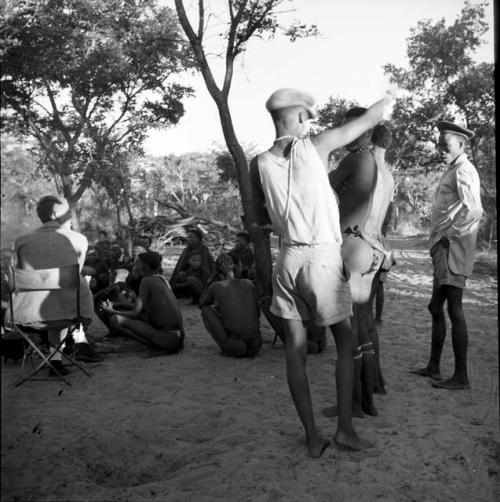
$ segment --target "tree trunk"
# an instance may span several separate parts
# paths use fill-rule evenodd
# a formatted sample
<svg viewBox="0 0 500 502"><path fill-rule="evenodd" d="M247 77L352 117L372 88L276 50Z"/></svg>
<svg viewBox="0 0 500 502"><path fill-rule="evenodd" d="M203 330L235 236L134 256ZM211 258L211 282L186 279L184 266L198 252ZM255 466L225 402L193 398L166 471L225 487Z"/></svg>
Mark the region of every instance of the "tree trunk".
<svg viewBox="0 0 500 502"><path fill-rule="evenodd" d="M80 217L80 212L76 206L72 205L71 205L72 225L72 229L77 232L81 232Z"/></svg>
<svg viewBox="0 0 500 502"><path fill-rule="evenodd" d="M227 101L220 100L217 104L226 144L233 158L236 169L238 183L244 215L244 226L249 233L254 246L255 254L257 278L259 285L259 296L271 296L272 292L272 260L270 250L270 243L269 234L249 228L251 224L256 221L253 207L251 185L248 164L245 154L236 137Z"/></svg>

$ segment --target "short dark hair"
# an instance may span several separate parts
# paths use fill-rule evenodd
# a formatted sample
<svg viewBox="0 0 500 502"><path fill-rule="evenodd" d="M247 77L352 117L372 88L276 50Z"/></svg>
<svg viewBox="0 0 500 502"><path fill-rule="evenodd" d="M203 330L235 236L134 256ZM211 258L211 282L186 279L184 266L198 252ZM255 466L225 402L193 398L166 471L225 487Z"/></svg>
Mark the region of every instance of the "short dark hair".
<svg viewBox="0 0 500 502"><path fill-rule="evenodd" d="M42 223L45 223L51 220L54 210L55 206L62 205L62 201L56 196L51 195L45 196L40 199L37 204L36 209L37 214Z"/></svg>
<svg viewBox="0 0 500 502"><path fill-rule="evenodd" d="M345 116L344 114L345 119L354 118L362 116L367 110L367 108L358 106L355 106L346 111Z"/></svg>
<svg viewBox="0 0 500 502"><path fill-rule="evenodd" d="M200 241L203 239L203 234L201 230L195 227L191 227L187 229L187 233L192 233L197 236Z"/></svg>
<svg viewBox="0 0 500 502"><path fill-rule="evenodd" d="M243 238L249 243L251 242L249 234L245 231L241 231L236 234L237 237L241 237Z"/></svg>
<svg viewBox="0 0 500 502"><path fill-rule="evenodd" d="M378 124L374 129L372 135L372 143L376 146L386 149L390 147L392 143L392 137L393 139L392 133L386 126L382 124Z"/></svg>
<svg viewBox="0 0 500 502"><path fill-rule="evenodd" d="M98 233L98 235L102 235L101 234L105 236L106 238L108 235L107 231L103 230L99 230Z"/></svg>
<svg viewBox="0 0 500 502"><path fill-rule="evenodd" d="M151 251L147 251L138 255L138 259L148 266L151 270L155 271L159 269L161 264L162 259L161 255L155 252Z"/></svg>

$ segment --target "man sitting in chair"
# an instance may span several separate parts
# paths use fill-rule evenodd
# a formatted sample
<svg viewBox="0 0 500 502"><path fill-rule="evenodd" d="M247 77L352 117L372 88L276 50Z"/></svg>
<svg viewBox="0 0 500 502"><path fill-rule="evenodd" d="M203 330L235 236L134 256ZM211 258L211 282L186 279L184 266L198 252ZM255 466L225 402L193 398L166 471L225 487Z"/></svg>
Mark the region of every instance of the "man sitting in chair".
<svg viewBox="0 0 500 502"><path fill-rule="evenodd" d="M18 237L14 245L16 268L26 270L53 269L62 269L78 264L80 273L83 267L88 246L87 238L82 234L71 230L71 211L66 201L55 196L45 196L38 201L36 209L37 214L43 225L32 232ZM47 291L18 291L13 298L13 311L15 324L37 330L48 330L48 339L50 347L56 347L65 336L77 317L76 289L72 290L62 289ZM84 328L91 323L93 308L92 296L86 280L80 280L80 314ZM68 374L68 370L63 366L60 353L56 353L50 360L53 367L62 375ZM56 374L51 367L50 375Z"/></svg>

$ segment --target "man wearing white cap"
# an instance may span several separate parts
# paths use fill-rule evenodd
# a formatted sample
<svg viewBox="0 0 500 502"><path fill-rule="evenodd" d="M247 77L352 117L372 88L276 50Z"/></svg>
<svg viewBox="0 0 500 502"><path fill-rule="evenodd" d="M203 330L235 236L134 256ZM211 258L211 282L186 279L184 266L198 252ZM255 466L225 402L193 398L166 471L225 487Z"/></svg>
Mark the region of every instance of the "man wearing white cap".
<svg viewBox="0 0 500 502"><path fill-rule="evenodd" d="M342 240L337 203L328 181L327 162L330 152L347 144L378 123L390 109L393 100L385 98L376 103L362 116L338 128L326 130L310 138L306 137L309 123L317 114L315 101L308 93L295 89L279 89L271 95L266 104L275 125L276 139L270 149L253 158L250 169L257 221L259 225L272 224L274 232L280 235L282 244L273 275L273 295L271 312L283 320L286 336L287 379L294 403L305 430L308 453L311 457L319 457L330 442L320 436L315 424L306 369L307 347L307 322L319 326L330 326L337 346L338 359L336 368L337 396L339 412L335 441L339 446L359 451L373 445L357 436L352 423L353 348L350 318L352 311L349 285L344 275L340 248Z"/></svg>
<svg viewBox="0 0 500 502"><path fill-rule="evenodd" d="M469 140L474 136L473 132L449 121L439 121L437 125L439 132L438 148L442 160L448 167L439 181L431 213L430 246L434 274L432 298L428 307L432 317L432 335L430 359L426 367L412 372L418 375L432 378L435 387L451 390L469 389L467 369L467 357L468 337L466 323L462 305L462 298L467 276L472 273L479 221L483 212L480 197L480 181L477 171L465 154L465 149ZM452 328L452 341L455 360L455 371L451 378L443 381L440 372L440 359L446 335L446 326L443 306L446 301Z"/></svg>

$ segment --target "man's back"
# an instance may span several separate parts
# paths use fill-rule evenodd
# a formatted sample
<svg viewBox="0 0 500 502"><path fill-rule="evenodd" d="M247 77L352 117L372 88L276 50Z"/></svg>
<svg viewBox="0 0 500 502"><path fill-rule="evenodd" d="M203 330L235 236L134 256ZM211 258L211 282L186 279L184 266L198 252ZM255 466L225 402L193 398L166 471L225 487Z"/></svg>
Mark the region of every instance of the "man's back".
<svg viewBox="0 0 500 502"><path fill-rule="evenodd" d="M84 235L65 228L55 221L50 221L34 231L17 238L15 242L15 250L16 268L27 269L62 268L78 263L81 271L83 266L88 245L88 241ZM27 325L39 322L66 319L73 319L76 315L76 291L63 289L52 291L43 291L21 292L16 294L14 305L16 322ZM80 297L81 315L88 319L92 319L93 307L92 297L86 281L80 280Z"/></svg>
<svg viewBox="0 0 500 502"><path fill-rule="evenodd" d="M310 139L294 140L289 157L279 157L268 151L261 154L257 158L259 175L269 215L273 224L274 231L281 235L283 244L311 244L340 243L341 239L340 230L338 226L338 208L334 197L329 189L326 169L314 145Z"/></svg>
<svg viewBox="0 0 500 502"><path fill-rule="evenodd" d="M212 284L211 286L215 299L220 310L223 324L226 330L231 333L241 337L251 339L258 335L260 329L259 320L259 312L255 295L254 287L251 281L247 279L227 279Z"/></svg>
<svg viewBox="0 0 500 502"><path fill-rule="evenodd" d="M394 186L392 175L381 158L377 159L370 149L359 153L350 153L343 159L338 168L338 172L332 171L329 176L330 182L333 188L338 188L339 183L338 179L349 173L343 180L343 189L339 195L339 208L341 227L343 231L348 227L358 226L360 230L375 235L379 235L387 209L393 196Z"/></svg>
<svg viewBox="0 0 500 502"><path fill-rule="evenodd" d="M145 294L143 300L148 322L154 327L160 329L167 328L173 330L178 329L180 317L178 304L175 296L165 278L159 274L142 278L140 294Z"/></svg>
<svg viewBox="0 0 500 502"><path fill-rule="evenodd" d="M30 269L35 269L61 267L72 265L78 262L81 270L84 261L88 246L88 241L84 235L62 227L58 222L50 221L32 232L18 237L15 242L15 251L18 268Z"/></svg>

